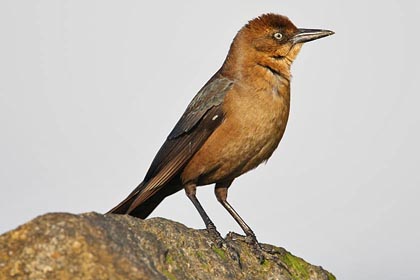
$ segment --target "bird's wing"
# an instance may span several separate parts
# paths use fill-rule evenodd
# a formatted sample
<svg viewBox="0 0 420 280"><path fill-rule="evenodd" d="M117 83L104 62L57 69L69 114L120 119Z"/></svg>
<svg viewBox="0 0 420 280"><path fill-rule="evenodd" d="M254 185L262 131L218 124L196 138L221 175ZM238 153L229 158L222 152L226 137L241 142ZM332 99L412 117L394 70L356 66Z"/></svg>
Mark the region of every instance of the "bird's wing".
<svg viewBox="0 0 420 280"><path fill-rule="evenodd" d="M223 111L221 105L226 94L233 87L233 81L216 74L198 93L191 102L182 116L155 157L146 175L143 183L135 190L130 195L126 200L130 198L136 197L129 207L128 213L135 209L139 205L158 191L176 175L187 163L190 159L199 149L224 119Z"/></svg>
<svg viewBox="0 0 420 280"><path fill-rule="evenodd" d="M192 128L198 124L198 123L208 111L210 109L221 104L227 91L232 87L233 81L223 77L217 78L212 78L198 93L193 99L190 103L186 110L170 134L169 133L168 139L173 139L177 138L183 134L188 133Z"/></svg>

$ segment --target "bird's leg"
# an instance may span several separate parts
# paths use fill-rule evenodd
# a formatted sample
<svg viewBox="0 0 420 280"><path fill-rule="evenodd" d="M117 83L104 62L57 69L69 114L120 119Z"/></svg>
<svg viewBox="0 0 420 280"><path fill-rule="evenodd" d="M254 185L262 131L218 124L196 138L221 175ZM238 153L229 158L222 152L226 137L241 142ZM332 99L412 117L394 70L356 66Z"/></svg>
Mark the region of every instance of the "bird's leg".
<svg viewBox="0 0 420 280"><path fill-rule="evenodd" d="M217 230L214 224L209 217L201 205L196 196L196 185L194 184L186 184L184 188L187 196L192 202L198 211L205 224L207 230L214 239L215 239L218 246L221 247L224 241L220 234Z"/></svg>
<svg viewBox="0 0 420 280"><path fill-rule="evenodd" d="M228 187L230 186L231 182L228 183L230 184L219 184L221 183L216 184L215 190L215 194L218 200L230 214L236 221L240 226L246 235L248 243L254 244L259 244L253 231L239 215L229 203L227 200Z"/></svg>
<svg viewBox="0 0 420 280"><path fill-rule="evenodd" d="M209 217L201 205L196 196L196 184L187 184L184 188L187 196L192 202L198 211L204 222L207 230L211 236L212 239L215 240L218 247L226 249L233 260L237 261L240 267L242 267L239 254L235 248L229 244L228 245L217 230L214 224Z"/></svg>
<svg viewBox="0 0 420 280"><path fill-rule="evenodd" d="M245 241L249 244L253 246L255 252L262 263L264 260L263 251L253 231L239 215L227 201L228 186L229 187L233 181L228 181L230 182L217 183L215 189L215 194L218 200L236 221L240 226L246 235Z"/></svg>

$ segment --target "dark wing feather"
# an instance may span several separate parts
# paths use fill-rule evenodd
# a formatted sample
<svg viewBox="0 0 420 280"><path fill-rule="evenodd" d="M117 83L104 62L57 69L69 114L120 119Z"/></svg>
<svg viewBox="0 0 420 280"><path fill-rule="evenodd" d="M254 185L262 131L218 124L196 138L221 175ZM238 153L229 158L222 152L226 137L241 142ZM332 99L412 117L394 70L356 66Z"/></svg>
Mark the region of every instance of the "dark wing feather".
<svg viewBox="0 0 420 280"><path fill-rule="evenodd" d="M146 175L144 180L127 198L110 212L116 212L120 209L127 209L126 213L133 212L137 207L150 198L160 190L177 175L204 143L224 119L222 107L221 105L226 94L231 88L234 83L230 80L216 74L198 93L191 102L182 116L155 157Z"/></svg>
<svg viewBox="0 0 420 280"><path fill-rule="evenodd" d="M222 102L227 91L232 87L233 83L232 81L228 79L223 77L217 78L212 78L198 93L193 99L190 103L186 110L170 134L169 133L168 139L174 139L185 133L189 132L199 121L209 109L222 103Z"/></svg>
<svg viewBox="0 0 420 280"><path fill-rule="evenodd" d="M144 180L147 181L156 176L161 170L165 166L183 149L188 148L189 151L187 160L197 151L208 137L223 119L223 113L221 109L215 110L209 110L215 107L221 107L219 106L223 101L225 96L232 86L233 82L226 78L217 76L217 73L203 87L192 100L180 119L155 157L146 175ZM204 116L208 120L200 126L195 132L193 128L199 124L201 120L205 120ZM218 114L218 117L214 120L211 119Z"/></svg>

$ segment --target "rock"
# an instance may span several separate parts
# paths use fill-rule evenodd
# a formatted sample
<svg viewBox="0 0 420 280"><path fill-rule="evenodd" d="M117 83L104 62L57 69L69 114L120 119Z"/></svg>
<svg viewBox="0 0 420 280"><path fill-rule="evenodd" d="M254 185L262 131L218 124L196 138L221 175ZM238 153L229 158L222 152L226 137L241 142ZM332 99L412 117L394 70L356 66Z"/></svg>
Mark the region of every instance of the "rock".
<svg viewBox="0 0 420 280"><path fill-rule="evenodd" d="M15 229L0 236L0 279L149 279L309 279L336 279L333 275L318 266L314 266L280 248L270 245L264 245L265 249L272 251L270 260L266 260L261 264L253 253L253 248L234 234L230 234L228 240L240 255L240 261L232 259L227 248L219 248L212 241L205 230L197 230L188 228L182 224L161 218L154 218L143 220L123 215L103 215L95 213L77 215L62 213L54 213L41 216Z"/></svg>

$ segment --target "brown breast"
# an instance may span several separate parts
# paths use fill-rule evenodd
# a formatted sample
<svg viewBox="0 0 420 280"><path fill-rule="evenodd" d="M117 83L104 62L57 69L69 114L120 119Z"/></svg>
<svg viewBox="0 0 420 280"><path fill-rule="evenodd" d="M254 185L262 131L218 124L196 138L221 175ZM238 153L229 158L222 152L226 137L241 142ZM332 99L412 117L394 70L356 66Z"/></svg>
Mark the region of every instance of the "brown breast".
<svg viewBox="0 0 420 280"><path fill-rule="evenodd" d="M269 158L278 145L285 130L288 118L290 103L290 96L289 83L278 77L274 79L270 76L258 82L254 81L250 87L242 82L241 86L235 85L225 98L223 105L223 109L225 113L225 120L208 139L187 165L181 175L184 182L194 182L201 185L232 179L258 166L263 161Z"/></svg>

